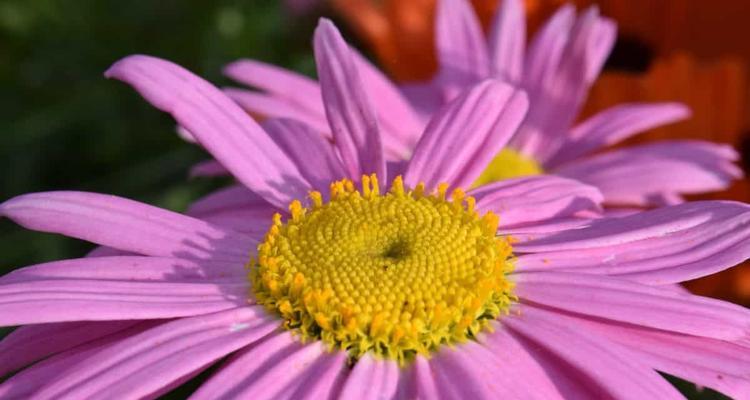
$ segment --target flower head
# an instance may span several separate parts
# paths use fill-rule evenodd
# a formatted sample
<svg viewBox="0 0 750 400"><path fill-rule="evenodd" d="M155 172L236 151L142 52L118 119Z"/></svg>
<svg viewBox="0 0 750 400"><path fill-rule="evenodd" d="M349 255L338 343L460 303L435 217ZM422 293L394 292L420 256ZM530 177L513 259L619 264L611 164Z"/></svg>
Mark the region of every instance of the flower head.
<svg viewBox="0 0 750 400"><path fill-rule="evenodd" d="M395 173L382 156L380 129L347 45L330 22L323 21L316 32L316 52L332 143L302 123L289 120L271 121L262 128L215 87L169 61L135 55L117 62L106 74L129 83L156 107L168 112L246 187L226 190L194 206L194 218L113 196L76 192L49 192L20 196L0 204L0 214L32 229L84 239L106 247L93 256L26 267L0 278L0 326L24 325L0 342L3 374L24 368L0 385L0 396L13 398L156 397L232 354L193 396L197 398L601 398L675 398L680 396L656 371L672 374L738 397L748 392L750 312L740 307L679 292L672 284L722 270L749 257L750 206L732 202L688 203L615 219L580 220L577 214L597 211L602 196L592 187L553 175L519 178L464 191L519 127L527 106L525 95L505 84L486 80L468 89L433 116L408 163Z"/></svg>

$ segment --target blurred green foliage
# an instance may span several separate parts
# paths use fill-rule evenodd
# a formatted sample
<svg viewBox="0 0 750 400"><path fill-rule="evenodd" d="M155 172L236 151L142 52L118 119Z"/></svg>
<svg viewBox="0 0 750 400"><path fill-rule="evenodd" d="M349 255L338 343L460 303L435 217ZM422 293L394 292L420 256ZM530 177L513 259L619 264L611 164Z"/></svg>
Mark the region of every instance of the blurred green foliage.
<svg viewBox="0 0 750 400"><path fill-rule="evenodd" d="M70 189L111 193L178 210L215 184L207 180L187 180L186 172L192 164L208 157L202 151L176 137L174 120L155 110L124 84L105 79L102 74L114 61L129 54L144 53L170 59L218 84L230 84L221 75L222 65L241 57L257 58L311 74L314 68L310 45L310 36L315 22L314 18L292 20L284 11L280 2L268 0L238 1L143 1L85 0L73 2L58 0L6 0L0 3L0 181L0 201L27 192ZM26 231L3 219L0 223L0 271L48 260L81 256L91 246L69 239Z"/></svg>
<svg viewBox="0 0 750 400"><path fill-rule="evenodd" d="M215 83L231 84L221 76L221 67L228 62L243 57L257 58L312 75L314 71L310 42L315 17L294 18L286 14L281 2L272 0L228 1L169 0L128 2L111 0L4 0L0 7L0 201L22 193L51 190L84 190L116 194L175 210L183 210L189 202L222 183L209 180L187 180L187 171L191 165L208 157L203 151L177 138L174 121L170 117L155 110L125 85L105 79L102 74L115 60L132 53L145 53L173 60ZM27 231L5 220L0 220L0 274L24 265L83 255L92 245L67 238ZM723 398L713 391L697 391L692 384L671 379L683 392L695 399ZM199 379L168 397L183 398L198 386Z"/></svg>

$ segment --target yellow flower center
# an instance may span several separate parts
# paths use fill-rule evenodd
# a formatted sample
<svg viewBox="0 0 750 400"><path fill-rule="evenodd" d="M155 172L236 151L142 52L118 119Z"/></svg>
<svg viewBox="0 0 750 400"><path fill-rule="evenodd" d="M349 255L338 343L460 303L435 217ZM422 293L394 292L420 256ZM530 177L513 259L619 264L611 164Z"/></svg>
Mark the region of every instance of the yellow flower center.
<svg viewBox="0 0 750 400"><path fill-rule="evenodd" d="M425 193L422 183L412 190L405 190L400 176L395 179L388 193L380 194L376 176L363 176L361 192L348 179L331 184L330 201L325 203L319 192L310 192L310 209L295 200L290 205L291 217L285 222L276 214L263 243L259 245L257 259L250 262L250 276L256 301L282 317L286 328L296 332L304 340L321 340L334 348L346 350L355 359L367 352L404 362L410 360L417 353L426 355L441 345L464 341L473 337L510 306L513 286L506 275L512 270L511 249L508 239L496 236L498 217L490 212L480 216L474 209L474 200L459 189L454 190L450 198L446 197L447 184L441 184L436 193Z"/></svg>
<svg viewBox="0 0 750 400"><path fill-rule="evenodd" d="M540 164L533 159L525 156L509 148L506 148L496 155L473 185L473 187L477 187L486 184L507 179L525 176L543 174L543 169Z"/></svg>

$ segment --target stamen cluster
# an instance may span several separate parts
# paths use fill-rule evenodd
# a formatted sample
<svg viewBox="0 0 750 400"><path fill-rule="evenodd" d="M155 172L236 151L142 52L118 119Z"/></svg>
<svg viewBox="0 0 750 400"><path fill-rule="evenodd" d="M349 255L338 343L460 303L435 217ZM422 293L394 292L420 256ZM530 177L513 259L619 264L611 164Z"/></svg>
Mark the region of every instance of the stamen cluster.
<svg viewBox="0 0 750 400"><path fill-rule="evenodd" d="M475 210L475 200L458 188L447 198L447 184L441 184L436 193L426 193L423 183L407 192L400 177L395 178L389 192L381 195L377 176L363 176L360 191L350 179L331 183L329 201L325 202L320 192L311 192L309 209L296 200L290 204L290 217L285 223L277 213L255 259L249 265L255 300L283 318L285 328L295 331L305 340L321 340L332 347L347 350L354 359L368 352L405 362L418 353L427 355L441 345L464 341L474 336L508 308L513 299L512 284L505 276L512 270L510 242L505 238L496 236L498 217L491 212L481 216Z"/></svg>

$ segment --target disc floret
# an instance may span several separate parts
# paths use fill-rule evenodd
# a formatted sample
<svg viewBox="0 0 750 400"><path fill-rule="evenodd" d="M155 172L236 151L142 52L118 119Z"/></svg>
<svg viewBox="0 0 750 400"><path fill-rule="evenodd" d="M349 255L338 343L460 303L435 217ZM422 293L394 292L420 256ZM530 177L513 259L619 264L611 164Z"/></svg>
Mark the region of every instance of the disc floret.
<svg viewBox="0 0 750 400"><path fill-rule="evenodd" d="M363 176L360 191L350 179L332 182L328 201L318 192L311 192L308 209L296 200L289 205L290 215L285 222L278 213L258 250L258 257L249 264L254 296L257 302L284 319L284 327L298 333L303 340L321 340L332 347L347 350L355 359L367 352L404 362L418 353L427 355L441 345L465 341L489 326L489 322L508 310L512 297L513 284L506 277L512 269L510 242L505 238L496 236L498 217L491 212L481 215L475 210L475 200L457 188L447 197L448 184L441 184L435 193L426 193L423 183L410 190L405 189L401 177L394 179L390 190L381 195L377 176Z"/></svg>

